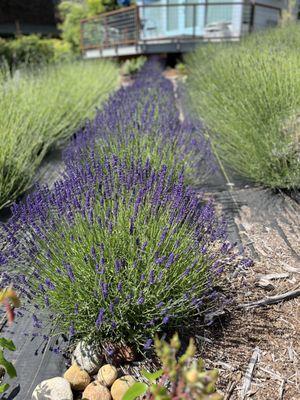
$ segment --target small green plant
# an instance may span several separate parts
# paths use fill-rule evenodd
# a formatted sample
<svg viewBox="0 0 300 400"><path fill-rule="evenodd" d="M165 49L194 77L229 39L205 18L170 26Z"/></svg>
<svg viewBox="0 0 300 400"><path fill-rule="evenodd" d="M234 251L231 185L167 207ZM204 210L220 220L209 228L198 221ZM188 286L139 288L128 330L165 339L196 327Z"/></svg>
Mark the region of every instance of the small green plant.
<svg viewBox="0 0 300 400"><path fill-rule="evenodd" d="M11 324L14 320L14 308L20 307L20 301L16 293L13 289L9 287L0 291L0 303L4 305L9 323ZM13 351L17 350L12 340L0 337L0 366L2 366L9 376L11 378L15 378L17 375L16 371L12 363L5 358L4 353L5 350ZM0 384L0 393L7 391L10 386L8 383Z"/></svg>
<svg viewBox="0 0 300 400"><path fill-rule="evenodd" d="M181 75L185 75L187 74L187 70L186 65L182 62L180 62L176 64L176 68L177 72Z"/></svg>
<svg viewBox="0 0 300 400"><path fill-rule="evenodd" d="M184 354L180 356L178 355L181 345L178 334L175 334L168 345L166 341L156 338L155 343L156 352L162 364L162 368L154 373L142 372L145 378L149 380L149 385L139 382L130 387L124 396L122 400L134 400L143 395L145 399L154 400L222 400L222 396L216 392L215 384L218 376L218 370L205 371L202 360L192 361L195 355L196 349L192 338Z"/></svg>
<svg viewBox="0 0 300 400"><path fill-rule="evenodd" d="M122 67L122 71L124 75L133 75L139 71L143 66L147 59L146 57L142 56L135 58L126 60Z"/></svg>

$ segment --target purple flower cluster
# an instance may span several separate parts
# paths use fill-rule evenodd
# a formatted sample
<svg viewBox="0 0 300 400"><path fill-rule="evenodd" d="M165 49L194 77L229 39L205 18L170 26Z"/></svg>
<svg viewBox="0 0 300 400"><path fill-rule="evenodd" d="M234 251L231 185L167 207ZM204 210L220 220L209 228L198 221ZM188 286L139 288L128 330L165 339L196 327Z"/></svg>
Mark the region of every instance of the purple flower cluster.
<svg viewBox="0 0 300 400"><path fill-rule="evenodd" d="M192 322L191 318L203 311L202 305L210 291L220 268L230 261L230 246L224 245L226 241L226 228L224 222L218 222L211 203L204 203L191 188L184 187L182 174L176 177L164 167L158 172L153 169L148 161L132 160L129 166L125 159L115 156L105 157L104 161L91 155L89 163L73 165L62 180L56 182L52 191L46 187L40 187L22 203L13 206L13 216L5 227L7 249L0 253L7 283L12 283L35 310L33 321L35 327L41 327L41 322L36 315L39 309L50 309L58 326L67 334L71 333L96 339L132 340L142 345L158 331L168 326L178 326ZM26 226L26 235L22 232Z"/></svg>
<svg viewBox="0 0 300 400"><path fill-rule="evenodd" d="M129 154L135 158L150 159L153 167L158 168L165 164L169 169L173 168L177 170L185 169L187 177L195 183L203 182L215 168L215 164L208 141L204 138L201 123L189 116L181 122L173 84L163 76L159 64L149 61L138 75L132 86L120 89L112 95L104 107L97 115L93 121L87 121L85 128L76 134L76 136L65 151L64 156L68 166L79 159L86 159L92 153L105 154Z"/></svg>

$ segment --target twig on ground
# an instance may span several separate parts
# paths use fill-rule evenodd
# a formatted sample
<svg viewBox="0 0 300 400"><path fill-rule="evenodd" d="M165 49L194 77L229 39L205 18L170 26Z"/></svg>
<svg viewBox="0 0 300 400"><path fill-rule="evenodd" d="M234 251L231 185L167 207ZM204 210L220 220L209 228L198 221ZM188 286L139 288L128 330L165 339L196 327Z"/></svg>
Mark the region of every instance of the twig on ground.
<svg viewBox="0 0 300 400"><path fill-rule="evenodd" d="M298 268L293 267L284 262L279 263L281 264L281 266L283 269L292 273L300 273L300 269Z"/></svg>
<svg viewBox="0 0 300 400"><path fill-rule="evenodd" d="M229 382L228 386L227 386L225 395L223 400L229 400L231 397L235 388L236 388L237 383L236 381L233 381Z"/></svg>
<svg viewBox="0 0 300 400"><path fill-rule="evenodd" d="M259 367L259 370L263 371L272 376L273 379L276 379L282 381L284 379L286 383L294 383L289 379L285 379L280 375L276 373L275 372L268 369L267 368Z"/></svg>
<svg viewBox="0 0 300 400"><path fill-rule="evenodd" d="M246 396L250 389L251 385L252 378L255 366L258 361L260 354L260 349L256 346L252 355L245 374L243 385L241 391L241 399L244 400Z"/></svg>
<svg viewBox="0 0 300 400"><path fill-rule="evenodd" d="M290 274L288 273L275 273L273 274L267 274L265 275L261 274L257 275L258 280L262 280L260 279L267 280L273 280L289 278Z"/></svg>
<svg viewBox="0 0 300 400"><path fill-rule="evenodd" d="M231 364L220 361L217 361L215 364L218 366L223 367L223 369L227 370L234 371L237 369L232 365Z"/></svg>
<svg viewBox="0 0 300 400"><path fill-rule="evenodd" d="M283 400L284 393L285 389L286 380L284 379L283 378L279 388L279 400Z"/></svg>
<svg viewBox="0 0 300 400"><path fill-rule="evenodd" d="M296 290L290 291L279 295L268 297L264 299L248 303L244 303L237 306L239 308L250 308L262 306L279 303L279 302L289 300L297 297L300 296L300 288Z"/></svg>

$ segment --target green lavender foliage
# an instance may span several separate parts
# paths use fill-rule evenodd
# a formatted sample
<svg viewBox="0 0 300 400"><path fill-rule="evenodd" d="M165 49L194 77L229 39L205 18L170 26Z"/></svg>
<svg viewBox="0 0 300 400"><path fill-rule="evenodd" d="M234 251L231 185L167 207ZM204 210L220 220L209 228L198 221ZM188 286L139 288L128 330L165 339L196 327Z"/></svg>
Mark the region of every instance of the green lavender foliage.
<svg viewBox="0 0 300 400"><path fill-rule="evenodd" d="M224 221L218 221L211 203L206 203L196 196L193 190L184 186L182 174L177 178L164 168L158 173L152 170L149 161L144 165L133 160L131 166L127 166L126 160L119 160L114 155L103 163L94 158L85 166L77 165L64 180L56 182L52 192L43 187L28 198L25 205L14 205L15 217L11 218L7 228L9 245L2 256L6 273L2 274L6 280L11 276L16 287L21 287L30 303L29 307L33 312L33 326L43 329L44 321L40 322L36 310L49 309L54 330L93 342L133 343L140 349L150 347L155 333L173 328L188 327L210 307L217 294L212 290L225 265L234 262L234 254L230 254L232 248L226 240L226 229ZM26 241L18 236L25 225L28 233ZM24 263L30 266L27 271L17 268ZM18 252L13 251L18 245Z"/></svg>
<svg viewBox="0 0 300 400"><path fill-rule="evenodd" d="M85 119L92 116L96 108L118 84L118 74L117 69L113 64L105 62L75 62L46 67L33 70L22 70L11 76L4 66L0 72L0 209L12 202L32 184L36 171L49 147L58 141L64 141L83 123Z"/></svg>
<svg viewBox="0 0 300 400"><path fill-rule="evenodd" d="M203 119L209 131L214 148L222 160L242 175L271 188L279 188L292 189L300 187L300 60L298 55L300 40L300 28L297 24L286 28L279 28L250 36L239 44L213 44L201 47L193 54L187 58L189 73L188 86L194 111Z"/></svg>

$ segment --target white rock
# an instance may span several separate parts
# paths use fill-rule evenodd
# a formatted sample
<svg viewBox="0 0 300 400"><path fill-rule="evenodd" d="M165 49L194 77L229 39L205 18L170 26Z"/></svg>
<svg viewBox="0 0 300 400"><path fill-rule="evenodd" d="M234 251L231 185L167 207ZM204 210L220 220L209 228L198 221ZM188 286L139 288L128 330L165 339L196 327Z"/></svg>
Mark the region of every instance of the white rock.
<svg viewBox="0 0 300 400"><path fill-rule="evenodd" d="M37 385L32 395L32 400L73 400L73 396L70 384L67 380L61 377L57 377L43 381L38 385Z"/></svg>
<svg viewBox="0 0 300 400"><path fill-rule="evenodd" d="M76 363L78 365L83 369L89 374L94 374L98 372L103 363L103 357L98 349L94 346L88 344L81 340L77 345L73 353L72 358L72 363Z"/></svg>

